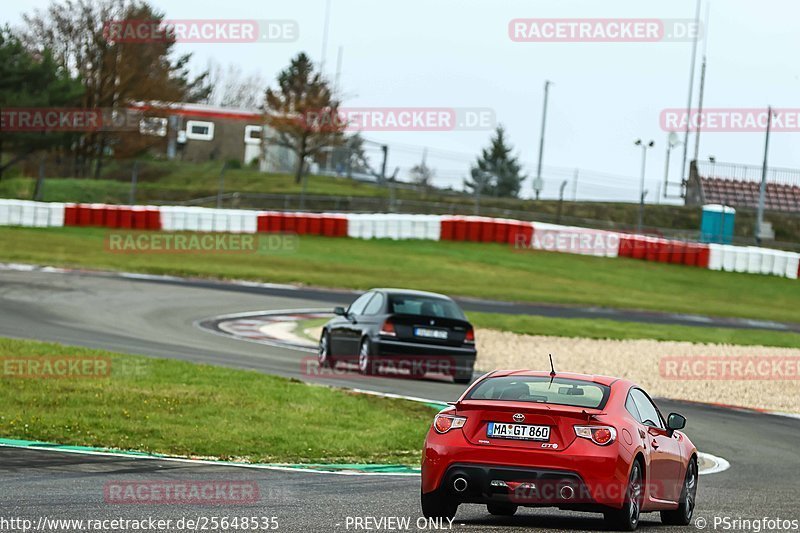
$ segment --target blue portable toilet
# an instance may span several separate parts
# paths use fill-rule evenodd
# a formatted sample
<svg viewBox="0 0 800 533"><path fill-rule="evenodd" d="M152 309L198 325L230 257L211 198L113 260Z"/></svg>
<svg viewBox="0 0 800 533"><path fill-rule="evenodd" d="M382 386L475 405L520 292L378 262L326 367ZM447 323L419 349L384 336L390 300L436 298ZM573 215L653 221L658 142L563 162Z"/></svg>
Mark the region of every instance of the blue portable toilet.
<svg viewBox="0 0 800 533"><path fill-rule="evenodd" d="M735 208L718 204L709 204L703 206L702 210L701 229L700 241L706 243L731 244L733 240L734 227L735 223Z"/></svg>

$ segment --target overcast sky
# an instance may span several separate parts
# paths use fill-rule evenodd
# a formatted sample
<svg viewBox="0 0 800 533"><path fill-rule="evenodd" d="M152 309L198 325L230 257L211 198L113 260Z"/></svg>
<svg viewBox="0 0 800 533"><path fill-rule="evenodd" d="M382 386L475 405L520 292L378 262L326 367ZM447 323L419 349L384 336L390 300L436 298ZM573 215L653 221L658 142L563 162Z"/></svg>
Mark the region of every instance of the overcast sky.
<svg viewBox="0 0 800 533"><path fill-rule="evenodd" d="M513 42L508 35L508 21L518 18L633 18L686 19L694 17L695 0L676 0L658 3L639 0L528 0L524 1L420 0L389 2L370 0L332 0L326 70L333 78L339 46L343 47L341 85L347 107L490 107L507 131L529 175L536 172L544 80L552 80L544 157L545 197L557 196L560 183L574 167L587 170L578 183L578 199L638 199L641 150L633 145L635 138L654 139L657 146L648 153L647 183L651 200L664 174L666 136L659 123L661 109L686 107L691 49L691 42L609 43L551 43ZM759 108L768 105L800 109L800 36L797 32L800 4L795 0L712 0L710 6L705 108ZM244 0L150 0L171 19L290 19L298 22L300 37L292 43L220 44L180 44L179 50L194 53L194 65L201 70L211 58L221 63L238 63L245 72L259 72L269 81L301 50L320 61L326 0L253 1ZM488 141L491 131L408 132L366 132L366 138L391 144L390 171L396 166L405 169L421 157L423 147L428 147L428 163L435 167L441 183L459 185L471 159ZM700 159L713 155L720 161L761 165L765 141L763 133L708 133L701 137ZM770 166L800 168L799 133L775 133L770 146ZM0 19L17 26L22 14L47 5L47 0L0 3ZM683 149L673 151L673 180L677 178ZM524 184L525 194L530 195L531 179Z"/></svg>

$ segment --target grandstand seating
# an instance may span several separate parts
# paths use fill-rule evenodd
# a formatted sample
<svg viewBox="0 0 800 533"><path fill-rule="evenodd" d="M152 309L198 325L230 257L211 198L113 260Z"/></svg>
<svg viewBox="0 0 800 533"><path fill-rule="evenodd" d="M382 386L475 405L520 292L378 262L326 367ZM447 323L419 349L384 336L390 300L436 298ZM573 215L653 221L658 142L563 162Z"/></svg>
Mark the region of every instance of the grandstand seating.
<svg viewBox="0 0 800 533"><path fill-rule="evenodd" d="M714 177L701 177L705 202L709 204L722 204L736 207L757 208L759 199L759 189L760 183L756 181L748 181ZM800 212L800 186L775 183L767 183L765 199L765 208L769 210L788 212Z"/></svg>

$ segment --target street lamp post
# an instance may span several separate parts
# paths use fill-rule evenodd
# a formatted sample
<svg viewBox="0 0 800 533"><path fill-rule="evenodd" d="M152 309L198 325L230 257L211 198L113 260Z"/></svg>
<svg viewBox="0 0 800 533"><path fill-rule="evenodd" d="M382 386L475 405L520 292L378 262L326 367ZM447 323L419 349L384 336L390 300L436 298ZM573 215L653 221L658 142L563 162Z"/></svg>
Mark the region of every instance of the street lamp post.
<svg viewBox="0 0 800 533"><path fill-rule="evenodd" d="M642 150L642 160L640 186L640 200L637 224L637 233L642 233L643 221L644 207L645 191L644 189L645 181L646 161L647 149L655 146L654 140L652 140L645 144L641 139L637 139L634 144L637 146L641 146Z"/></svg>
<svg viewBox="0 0 800 533"><path fill-rule="evenodd" d="M682 144L677 133L675 132L670 132L668 135L666 151L665 172L663 193L665 198L669 195L668 189L669 175L669 171L671 155L671 150L676 146Z"/></svg>
<svg viewBox="0 0 800 533"><path fill-rule="evenodd" d="M552 83L551 81L547 80L544 87L544 98L542 119L540 137L539 153L536 178L534 181L535 184L541 184L542 180L541 176L543 155L545 132L546 120L548 104L549 87ZM541 185L537 188L535 188L536 200L539 200L540 190L541 192Z"/></svg>

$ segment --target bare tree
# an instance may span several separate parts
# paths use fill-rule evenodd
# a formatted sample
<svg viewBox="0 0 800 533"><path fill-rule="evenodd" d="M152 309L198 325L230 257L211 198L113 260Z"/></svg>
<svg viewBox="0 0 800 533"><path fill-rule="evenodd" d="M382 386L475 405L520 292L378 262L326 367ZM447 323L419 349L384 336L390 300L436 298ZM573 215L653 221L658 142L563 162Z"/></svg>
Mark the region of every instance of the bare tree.
<svg viewBox="0 0 800 533"><path fill-rule="evenodd" d="M428 188L432 185L432 181L435 176L435 170L429 167L424 160L420 164L413 166L410 170L410 174L412 182L424 188Z"/></svg>
<svg viewBox="0 0 800 533"><path fill-rule="evenodd" d="M267 83L263 76L256 72L246 75L238 65L230 64L225 67L213 60L209 62L208 70L209 74L208 81L211 91L205 103L226 107L235 107L249 109L261 109L264 103L264 95L263 88Z"/></svg>

